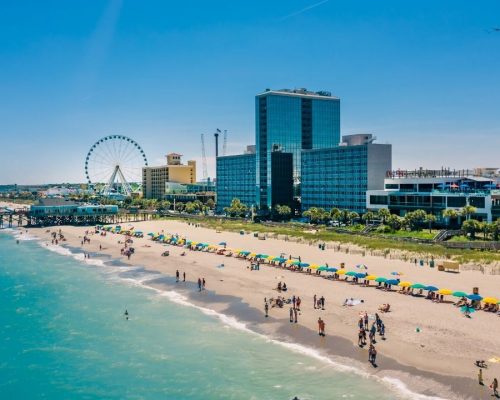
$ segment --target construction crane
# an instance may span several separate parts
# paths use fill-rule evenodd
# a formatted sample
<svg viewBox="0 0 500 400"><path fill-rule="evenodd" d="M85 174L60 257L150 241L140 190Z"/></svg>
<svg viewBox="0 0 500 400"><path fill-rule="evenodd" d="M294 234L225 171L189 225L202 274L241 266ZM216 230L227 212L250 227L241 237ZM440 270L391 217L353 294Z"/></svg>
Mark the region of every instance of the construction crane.
<svg viewBox="0 0 500 400"><path fill-rule="evenodd" d="M223 148L222 152L223 156L226 156L227 150L227 130L224 130L223 141Z"/></svg>
<svg viewBox="0 0 500 400"><path fill-rule="evenodd" d="M203 176L203 180L206 181L208 180L207 163L206 155L205 146L204 134L201 134L202 155L202 160Z"/></svg>

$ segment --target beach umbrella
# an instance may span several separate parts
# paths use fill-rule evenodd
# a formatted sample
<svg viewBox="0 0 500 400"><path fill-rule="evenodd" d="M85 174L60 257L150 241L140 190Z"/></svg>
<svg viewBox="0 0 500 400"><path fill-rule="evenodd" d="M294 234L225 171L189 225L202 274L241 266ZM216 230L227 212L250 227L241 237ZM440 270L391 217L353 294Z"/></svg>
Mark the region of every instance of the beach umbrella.
<svg viewBox="0 0 500 400"><path fill-rule="evenodd" d="M228 244L225 242L220 242L219 245L224 246Z"/></svg>
<svg viewBox="0 0 500 400"><path fill-rule="evenodd" d="M424 289L428 291L435 292L439 290L440 289L434 286L426 286Z"/></svg>
<svg viewBox="0 0 500 400"><path fill-rule="evenodd" d="M281 257L276 257L272 260L280 263L282 263L286 261L286 259Z"/></svg>
<svg viewBox="0 0 500 400"><path fill-rule="evenodd" d="M450 295L454 292L452 290L448 289L440 289L439 291L438 289L438 294L445 295Z"/></svg>
<svg viewBox="0 0 500 400"><path fill-rule="evenodd" d="M391 279L392 280L387 280L385 283L389 285L397 285L399 284L399 280Z"/></svg>
<svg viewBox="0 0 500 400"><path fill-rule="evenodd" d="M466 297L469 299L475 301L479 301L483 299L483 297L477 294L471 294Z"/></svg>
<svg viewBox="0 0 500 400"><path fill-rule="evenodd" d="M375 280L378 278L374 275L369 275L364 278L369 281L371 280Z"/></svg>
<svg viewBox="0 0 500 400"><path fill-rule="evenodd" d="M318 269L318 271L328 271L328 268L324 266L320 266Z"/></svg>
<svg viewBox="0 0 500 400"><path fill-rule="evenodd" d="M336 272L340 275L342 275L346 274L346 271L343 269L339 270Z"/></svg>
<svg viewBox="0 0 500 400"><path fill-rule="evenodd" d="M387 281L387 279L383 277L378 277L374 280L379 283L383 283Z"/></svg>
<svg viewBox="0 0 500 400"><path fill-rule="evenodd" d="M364 264L359 264L355 266L357 267L355 268L362 269L368 269L368 267Z"/></svg>
<svg viewBox="0 0 500 400"><path fill-rule="evenodd" d="M298 265L299 267L306 268L310 266L311 265L307 263L303 263L299 262Z"/></svg>
<svg viewBox="0 0 500 400"><path fill-rule="evenodd" d="M288 260L287 259L286 264L290 264L289 265L294 263L296 261L292 260Z"/></svg>
<svg viewBox="0 0 500 400"><path fill-rule="evenodd" d="M399 282L398 286L403 287L410 287L412 285L411 282L405 281L401 282Z"/></svg>
<svg viewBox="0 0 500 400"><path fill-rule="evenodd" d="M320 266L316 264L313 264L309 265L309 268L314 269L319 269L320 267Z"/></svg>
<svg viewBox="0 0 500 400"><path fill-rule="evenodd" d="M356 277L361 279L366 277L368 275L365 273L356 273L355 275Z"/></svg>
<svg viewBox="0 0 500 400"><path fill-rule="evenodd" d="M347 276L356 276L357 274L357 273L353 271L350 271L344 274Z"/></svg>
<svg viewBox="0 0 500 400"><path fill-rule="evenodd" d="M498 299L491 297L487 297L483 299L483 302L489 304L496 304L498 303Z"/></svg>
<svg viewBox="0 0 500 400"><path fill-rule="evenodd" d="M467 297L467 293L460 291L456 291L451 294L455 297L463 298L461 297Z"/></svg>
<svg viewBox="0 0 500 400"><path fill-rule="evenodd" d="M325 271L330 272L336 272L339 270L333 267L329 267L325 269L327 270Z"/></svg>
<svg viewBox="0 0 500 400"><path fill-rule="evenodd" d="M415 289L425 289L426 287L426 285L420 283L416 283L410 286L412 287L410 288Z"/></svg>
<svg viewBox="0 0 500 400"><path fill-rule="evenodd" d="M395 272L391 272L391 275L399 276L400 275L404 275L402 273L394 271Z"/></svg>
<svg viewBox="0 0 500 400"><path fill-rule="evenodd" d="M155 233L151 232L150 232L146 235L151 236L155 236Z"/></svg>

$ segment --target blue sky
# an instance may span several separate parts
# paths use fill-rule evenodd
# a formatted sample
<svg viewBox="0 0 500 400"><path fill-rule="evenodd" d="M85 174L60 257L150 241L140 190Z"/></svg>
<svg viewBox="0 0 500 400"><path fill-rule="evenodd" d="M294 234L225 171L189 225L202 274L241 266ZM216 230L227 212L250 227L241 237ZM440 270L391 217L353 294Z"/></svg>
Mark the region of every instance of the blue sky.
<svg viewBox="0 0 500 400"><path fill-rule="evenodd" d="M87 151L98 138L114 132L130 136L143 146L151 165L161 162L164 154L174 151L201 161L200 133L211 134L217 127L229 130L228 153L238 153L254 140L254 96L266 88L304 87L314 90L328 90L341 98L342 134L373 132L381 143L393 143L393 167L464 168L478 166L500 166L500 33L487 31L500 25L500 1L432 1L290 0L136 1L46 0L3 2L0 17L0 136L3 150L0 159L0 183L30 183L84 181L83 166ZM207 137L208 173L213 176L213 137Z"/></svg>

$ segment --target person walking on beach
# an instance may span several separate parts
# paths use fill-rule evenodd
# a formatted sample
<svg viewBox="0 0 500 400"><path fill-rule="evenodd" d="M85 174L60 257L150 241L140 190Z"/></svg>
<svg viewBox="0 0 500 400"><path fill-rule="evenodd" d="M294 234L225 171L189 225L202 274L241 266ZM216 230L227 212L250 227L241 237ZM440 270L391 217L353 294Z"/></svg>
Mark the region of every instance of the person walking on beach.
<svg viewBox="0 0 500 400"><path fill-rule="evenodd" d="M325 300L324 296L321 296L320 301L322 311L323 310L325 310Z"/></svg>
<svg viewBox="0 0 500 400"><path fill-rule="evenodd" d="M325 324L321 317L318 320L318 327L319 335L324 337L325 335Z"/></svg>
<svg viewBox="0 0 500 400"><path fill-rule="evenodd" d="M493 391L493 395L496 397L499 397L498 392L498 382L497 378L494 378L494 379L490 387L491 387Z"/></svg>
<svg viewBox="0 0 500 400"><path fill-rule="evenodd" d="M179 279L180 275L179 270L176 270L176 282L179 282Z"/></svg>
<svg viewBox="0 0 500 400"><path fill-rule="evenodd" d="M298 312L297 308L295 308L293 309L294 313L294 323L297 323L298 321Z"/></svg>
<svg viewBox="0 0 500 400"><path fill-rule="evenodd" d="M318 308L316 307L317 303L317 298L316 293L313 298L314 308L314 309Z"/></svg>
<svg viewBox="0 0 500 400"><path fill-rule="evenodd" d="M376 330L375 323L373 323L370 329L370 342L376 343L376 339L375 338L376 334Z"/></svg>
<svg viewBox="0 0 500 400"><path fill-rule="evenodd" d="M478 381L479 385L484 386L483 376L482 369L483 368L479 368L478 377Z"/></svg>
<svg viewBox="0 0 500 400"><path fill-rule="evenodd" d="M202 287L202 283L201 278L198 278L198 288L201 293Z"/></svg>
<svg viewBox="0 0 500 400"><path fill-rule="evenodd" d="M187 281L186 280L186 274L187 273L183 272L183 282Z"/></svg>
<svg viewBox="0 0 500 400"><path fill-rule="evenodd" d="M295 295L293 295L292 300L293 308L297 307L296 306L296 299Z"/></svg>
<svg viewBox="0 0 500 400"><path fill-rule="evenodd" d="M368 318L369 320L367 312L365 312L364 317L364 328L367 332L369 328L368 323Z"/></svg>
<svg viewBox="0 0 500 400"><path fill-rule="evenodd" d="M268 314L269 308L269 306L266 300L265 303L264 307L265 311L265 317L267 318L269 316Z"/></svg>
<svg viewBox="0 0 500 400"><path fill-rule="evenodd" d="M359 329L358 334L358 345L359 347L363 347L366 343L365 343L363 338L364 336L364 329Z"/></svg>
<svg viewBox="0 0 500 400"><path fill-rule="evenodd" d="M301 301L300 297L297 297L296 304L297 310L300 311L300 307Z"/></svg>
<svg viewBox="0 0 500 400"><path fill-rule="evenodd" d="M292 323L293 321L293 309L294 308L290 307L289 312L289 322Z"/></svg>
<svg viewBox="0 0 500 400"><path fill-rule="evenodd" d="M202 278L202 289L205 290L206 283L205 278Z"/></svg>
<svg viewBox="0 0 500 400"><path fill-rule="evenodd" d="M385 340L385 325L381 320L380 330L379 332L382 339L383 340Z"/></svg>

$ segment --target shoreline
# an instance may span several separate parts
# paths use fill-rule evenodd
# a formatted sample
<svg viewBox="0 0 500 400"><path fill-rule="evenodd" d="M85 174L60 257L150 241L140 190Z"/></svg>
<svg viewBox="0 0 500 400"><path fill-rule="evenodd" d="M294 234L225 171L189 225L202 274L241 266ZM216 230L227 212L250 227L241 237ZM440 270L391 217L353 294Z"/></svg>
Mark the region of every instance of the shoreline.
<svg viewBox="0 0 500 400"><path fill-rule="evenodd" d="M243 323L257 334L264 335L292 350L302 352L306 349L318 352L315 357L326 357L342 365L353 365L355 370L361 369L364 374L372 375L389 385L396 385L396 378L407 385L408 389L427 396L443 396L443 398L453 398L476 399L489 397L488 391L478 386L474 379L457 373L444 374L399 362L384 350L378 358L379 369L373 370L366 367L366 350L361 350L342 334L337 334L335 323L327 327L327 337L321 342L310 326L290 325L287 320L286 310L282 310L282 316L273 315L267 320L263 319L263 312L241 297L236 293L229 295L216 288L205 291L203 297L193 290L195 285L192 281L187 290L176 284L172 268L162 268L145 257L133 256L131 261L124 260L117 252L118 246L113 246L107 241L102 251L92 251L132 266L142 266L147 271L161 272L161 277L146 280L146 286L162 290L173 290L180 293L199 308L207 308L215 312L230 316ZM77 238L88 228L60 227L69 240L64 246L74 252L91 250L86 244L82 250ZM175 264L187 268L200 263L196 260L189 264L183 258L175 257ZM48 238L40 228L29 230L42 241ZM214 257L208 253L193 252L201 258ZM302 278L317 282L325 281L302 275L296 274ZM155 248L156 252L164 246L152 242L150 249ZM119 239L124 236L111 235L107 238ZM231 261L241 264L241 260L231 258ZM285 275L294 274L287 271L278 271ZM210 289L213 276L207 281ZM169 257L159 261L169 261L174 259ZM172 253L175 247L167 246ZM211 267L202 265L201 268L206 269ZM297 345L305 349L292 348ZM391 335L387 343L393 340ZM94 245L97 237L93 236ZM456 397L458 392L462 397ZM254 276L260 272L253 272ZM73 231L68 235L69 230Z"/></svg>

